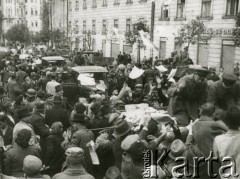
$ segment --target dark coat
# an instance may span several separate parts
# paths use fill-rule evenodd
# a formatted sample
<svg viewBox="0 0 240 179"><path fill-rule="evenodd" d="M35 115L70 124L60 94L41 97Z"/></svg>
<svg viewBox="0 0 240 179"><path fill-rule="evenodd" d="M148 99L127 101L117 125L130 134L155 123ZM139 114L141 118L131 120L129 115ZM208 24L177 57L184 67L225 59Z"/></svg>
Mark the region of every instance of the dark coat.
<svg viewBox="0 0 240 179"><path fill-rule="evenodd" d="M233 86L232 88L228 89L224 88L222 84L222 81L217 81L211 86L210 87L208 94L208 96L207 101L214 104L217 108L222 108L220 109L226 110L233 106L240 106L240 82L237 81Z"/></svg>
<svg viewBox="0 0 240 179"><path fill-rule="evenodd" d="M60 106L55 106L52 108L47 110L46 113L45 117L46 123L50 128L51 126L54 122L61 122L63 125L63 129L65 130L70 126L69 119L69 115L67 111Z"/></svg>
<svg viewBox="0 0 240 179"><path fill-rule="evenodd" d="M123 152L124 152L122 148L121 149L121 144L123 140L122 138L116 138L113 143L113 153L115 160L115 166L120 170L121 170L122 156Z"/></svg>
<svg viewBox="0 0 240 179"><path fill-rule="evenodd" d="M56 134L52 133L47 137L46 142L46 153L44 163L45 165L50 167L50 171L51 170L55 171L55 173L61 172L62 166L65 160L65 152L61 145L64 140L64 139L61 135L59 136Z"/></svg>
<svg viewBox="0 0 240 179"><path fill-rule="evenodd" d="M13 129L13 128L9 126L8 127L6 131L5 135L1 136L3 137L4 144L5 146L10 145L12 145Z"/></svg>
<svg viewBox="0 0 240 179"><path fill-rule="evenodd" d="M28 148L24 149L17 145L13 148L12 148L6 152L6 157L4 161L5 166L4 169L4 174L11 176L18 177L23 177L24 175L22 170L23 168L23 162L24 158L28 155L33 155L39 157L39 151L34 148L30 146Z"/></svg>
<svg viewBox="0 0 240 179"><path fill-rule="evenodd" d="M223 134L227 132L227 126L221 121L215 121L211 118L207 116L201 116L199 120L193 125L193 134L194 140L200 150L206 158L208 157L211 151L213 151L213 141L216 136Z"/></svg>
<svg viewBox="0 0 240 179"><path fill-rule="evenodd" d="M46 139L46 138L50 133L49 127L46 126L45 119L39 112L34 112L33 114L32 112L30 123L33 127L34 130L37 136L38 134L41 138Z"/></svg>
<svg viewBox="0 0 240 179"><path fill-rule="evenodd" d="M42 149L41 158L44 158L45 153L46 149L46 137L50 134L50 130L49 127L46 126L45 119L39 112L34 112L33 114L32 112L30 123L33 127L35 134L40 136L40 145Z"/></svg>
<svg viewBox="0 0 240 179"><path fill-rule="evenodd" d="M193 77L193 75L186 75L180 79L174 88L173 95L174 100L173 103L169 103L173 106L169 106L169 110L171 107L174 116L178 116L177 119L182 117L182 115L186 118L194 120L198 118L199 111L199 107L206 102L207 98L207 82L205 81L202 83L196 83ZM176 93L178 89L179 91L180 92Z"/></svg>

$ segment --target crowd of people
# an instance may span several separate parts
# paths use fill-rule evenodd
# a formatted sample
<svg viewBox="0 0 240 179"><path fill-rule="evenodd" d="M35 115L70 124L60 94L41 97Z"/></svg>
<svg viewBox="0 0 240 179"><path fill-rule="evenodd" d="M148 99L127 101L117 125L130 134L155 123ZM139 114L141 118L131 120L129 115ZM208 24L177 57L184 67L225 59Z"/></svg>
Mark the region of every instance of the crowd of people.
<svg viewBox="0 0 240 179"><path fill-rule="evenodd" d="M176 178L184 174L183 178L192 178L185 175L185 171L180 168L174 174L171 170L180 163L175 160L179 157L185 157L190 161L188 173L195 173L193 157L202 157L207 158L211 153L219 159L218 164L213 167L210 173L206 164L199 165L199 178L205 179L212 178L212 174L216 174L223 161L224 157L232 157L236 163L235 172L240 173L239 149L240 145L237 141L240 137L240 85L235 67L234 73L224 72L216 74L216 69L208 69L194 65L178 69L174 76L171 72L174 66L192 64L186 48L181 55L173 54L170 67L156 57L152 60L145 59L142 63L133 63L130 56L120 54L117 61L107 67L108 71L107 89L97 87L85 95L80 86L73 82L69 65L72 59L60 66L49 65L46 67L35 62L41 59L40 55L29 57L24 60L20 60L18 55L9 55L1 59L2 83L0 90L0 169L2 176L19 178L60 179L139 179L143 178L144 163L143 158L143 152L148 150L157 151L159 156L170 150L169 154L161 165L157 165L157 174L159 179ZM152 109L164 111L169 115L160 122L151 116L150 112L146 112L143 117L143 121L138 128L128 121L123 113L125 105L146 103ZM135 67L143 73L135 78L130 77ZM216 178L224 178L224 175L231 174L230 167ZM162 71L163 66L166 70Z"/></svg>

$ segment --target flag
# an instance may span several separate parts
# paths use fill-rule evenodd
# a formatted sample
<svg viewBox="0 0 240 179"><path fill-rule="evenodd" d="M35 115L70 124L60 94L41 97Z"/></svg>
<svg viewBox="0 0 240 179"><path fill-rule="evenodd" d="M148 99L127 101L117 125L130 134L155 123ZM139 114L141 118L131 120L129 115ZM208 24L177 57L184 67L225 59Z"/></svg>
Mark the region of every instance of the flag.
<svg viewBox="0 0 240 179"><path fill-rule="evenodd" d="M152 43L154 42L152 42L148 39L145 37L144 32L142 29L140 32L139 30L139 33L143 42L143 43L146 47L150 48L154 49L153 48L159 51L159 48Z"/></svg>

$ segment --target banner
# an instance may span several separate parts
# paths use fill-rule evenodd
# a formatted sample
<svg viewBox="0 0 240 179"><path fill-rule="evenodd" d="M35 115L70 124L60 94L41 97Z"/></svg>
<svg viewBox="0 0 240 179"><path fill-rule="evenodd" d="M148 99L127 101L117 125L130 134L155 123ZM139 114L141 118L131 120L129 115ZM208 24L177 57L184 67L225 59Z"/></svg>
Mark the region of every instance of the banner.
<svg viewBox="0 0 240 179"><path fill-rule="evenodd" d="M159 48L155 45L152 43L154 42L152 42L148 39L145 37L144 33L145 32L141 30L140 32L139 30L139 33L143 42L144 45L149 48L158 50L159 52Z"/></svg>

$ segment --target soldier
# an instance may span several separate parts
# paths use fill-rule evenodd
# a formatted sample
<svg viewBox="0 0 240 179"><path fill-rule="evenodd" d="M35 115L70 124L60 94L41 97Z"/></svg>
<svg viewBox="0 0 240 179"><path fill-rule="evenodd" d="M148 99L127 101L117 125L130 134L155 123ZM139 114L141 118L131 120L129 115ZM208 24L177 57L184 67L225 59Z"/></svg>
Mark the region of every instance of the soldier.
<svg viewBox="0 0 240 179"><path fill-rule="evenodd" d="M191 119L192 120L196 120L198 117L199 111L199 107L206 102L207 96L207 82L205 78L208 72L208 70L201 67L193 66L190 68L195 71L194 72L193 74L187 75L181 78L180 79L177 84L173 87L173 90L174 102L169 105L169 109L168 110L173 112L173 116L177 118L176 119L179 125L187 126Z"/></svg>

